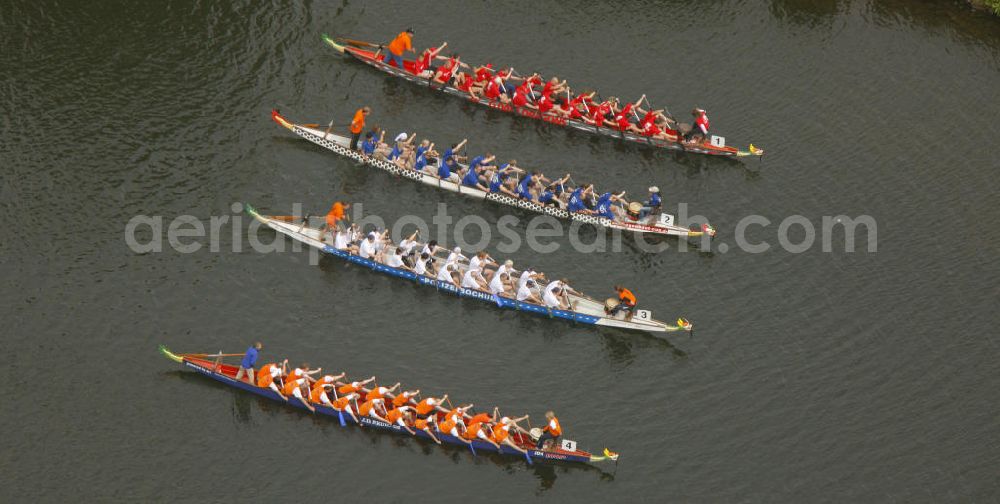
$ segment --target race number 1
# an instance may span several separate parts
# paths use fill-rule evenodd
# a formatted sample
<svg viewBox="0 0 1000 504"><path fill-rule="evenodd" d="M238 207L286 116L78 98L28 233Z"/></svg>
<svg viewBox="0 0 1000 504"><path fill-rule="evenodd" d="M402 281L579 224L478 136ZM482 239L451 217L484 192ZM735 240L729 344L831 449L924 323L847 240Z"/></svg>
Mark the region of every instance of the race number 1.
<svg viewBox="0 0 1000 504"><path fill-rule="evenodd" d="M725 147L725 138L720 136L712 135L711 140L711 145L718 148L721 148Z"/></svg>

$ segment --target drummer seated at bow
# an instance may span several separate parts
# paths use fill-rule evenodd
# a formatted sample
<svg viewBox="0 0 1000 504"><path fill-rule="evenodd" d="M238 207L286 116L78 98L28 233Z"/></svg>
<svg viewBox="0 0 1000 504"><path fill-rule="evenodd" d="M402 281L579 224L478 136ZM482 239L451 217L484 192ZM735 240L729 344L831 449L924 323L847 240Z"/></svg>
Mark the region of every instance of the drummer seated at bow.
<svg viewBox="0 0 1000 504"><path fill-rule="evenodd" d="M544 428L542 433L539 437L536 445L536 449L541 450L546 446L547 442L551 442L553 446L557 440L558 441L562 433L561 426L553 411L550 410L546 412L545 416L548 422Z"/></svg>
<svg viewBox="0 0 1000 504"><path fill-rule="evenodd" d="M424 50L418 58L414 61L412 73L418 76L428 78L435 74L437 69L433 64L435 60L447 60L445 56L440 56L440 52L447 46L447 42L443 42L438 48L428 48Z"/></svg>
<svg viewBox="0 0 1000 504"><path fill-rule="evenodd" d="M691 113L694 118L694 124L690 131L685 136L685 140L690 143L697 143L705 140L708 136L710 125L706 110L695 107Z"/></svg>
<svg viewBox="0 0 1000 504"><path fill-rule="evenodd" d="M620 312L625 312L625 320L630 321L636 308L637 300L634 294L628 289L617 284L614 288L618 297L618 304L610 309L605 309L607 315L613 318Z"/></svg>
<svg viewBox="0 0 1000 504"><path fill-rule="evenodd" d="M662 205L662 200L658 186L652 186L648 188L649 194L649 198L643 202L639 215L640 219L644 218L651 214L657 214L661 213Z"/></svg>

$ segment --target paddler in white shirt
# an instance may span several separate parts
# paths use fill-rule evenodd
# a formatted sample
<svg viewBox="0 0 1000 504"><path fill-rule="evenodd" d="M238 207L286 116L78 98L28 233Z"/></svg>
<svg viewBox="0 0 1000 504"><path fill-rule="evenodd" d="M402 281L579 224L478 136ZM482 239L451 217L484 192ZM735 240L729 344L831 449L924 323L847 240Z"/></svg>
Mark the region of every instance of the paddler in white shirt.
<svg viewBox="0 0 1000 504"><path fill-rule="evenodd" d="M509 277L507 273L503 273L499 272L494 273L489 283L489 290L492 295L501 296L509 297L508 289L509 281Z"/></svg>
<svg viewBox="0 0 1000 504"><path fill-rule="evenodd" d="M468 261L468 258L461 253L461 248L456 245L452 251L447 258L446 263L451 264L457 264L461 260Z"/></svg>
<svg viewBox="0 0 1000 504"><path fill-rule="evenodd" d="M567 285L566 279L561 279L550 282L544 290L543 299L545 305L550 308L556 308L568 311L571 307L568 297L569 293L580 294Z"/></svg>
<svg viewBox="0 0 1000 504"><path fill-rule="evenodd" d="M472 268L470 265L466 270L463 276L461 287L477 290L485 290L487 283L483 277L479 268Z"/></svg>
<svg viewBox="0 0 1000 504"><path fill-rule="evenodd" d="M517 291L517 300L523 302L528 302L541 305L542 301L534 292L536 284L534 281L529 278Z"/></svg>
<svg viewBox="0 0 1000 504"><path fill-rule="evenodd" d="M450 263L446 262L439 270L437 276L437 280L453 284L456 287L460 287L460 283L454 278L453 272L457 269L457 265Z"/></svg>

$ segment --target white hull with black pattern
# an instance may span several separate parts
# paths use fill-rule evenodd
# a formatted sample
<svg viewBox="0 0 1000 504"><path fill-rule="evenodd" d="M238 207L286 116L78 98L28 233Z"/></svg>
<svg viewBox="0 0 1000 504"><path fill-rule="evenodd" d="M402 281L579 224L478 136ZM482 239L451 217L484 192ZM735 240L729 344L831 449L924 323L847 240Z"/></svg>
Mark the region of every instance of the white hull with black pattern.
<svg viewBox="0 0 1000 504"><path fill-rule="evenodd" d="M571 220L607 228L651 235L689 237L714 236L716 230L708 224L703 224L700 229L691 229L673 224L675 216L668 214L661 214L642 222L631 222L572 212L553 206L546 206L500 193L492 193L439 178L435 175L401 167L391 162L361 153L350 149L350 139L333 133L327 133L320 129L296 124L283 117L278 110L272 110L272 119L301 137L338 154L352 159L360 163L378 168L390 173L445 190L476 199L482 199L562 219Z"/></svg>

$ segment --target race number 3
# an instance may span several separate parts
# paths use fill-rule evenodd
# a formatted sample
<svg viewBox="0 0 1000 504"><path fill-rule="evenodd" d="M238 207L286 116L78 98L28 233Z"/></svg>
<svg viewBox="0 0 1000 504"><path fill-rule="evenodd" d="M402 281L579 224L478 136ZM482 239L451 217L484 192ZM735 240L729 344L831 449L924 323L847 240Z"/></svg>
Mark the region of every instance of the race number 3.
<svg viewBox="0 0 1000 504"><path fill-rule="evenodd" d="M647 321L651 319L651 315L650 311L646 310L637 310L635 313L634 318L645 321Z"/></svg>
<svg viewBox="0 0 1000 504"><path fill-rule="evenodd" d="M720 136L712 135L711 140L711 145L715 147L721 148L725 147L725 138Z"/></svg>

